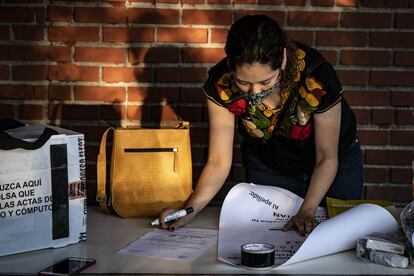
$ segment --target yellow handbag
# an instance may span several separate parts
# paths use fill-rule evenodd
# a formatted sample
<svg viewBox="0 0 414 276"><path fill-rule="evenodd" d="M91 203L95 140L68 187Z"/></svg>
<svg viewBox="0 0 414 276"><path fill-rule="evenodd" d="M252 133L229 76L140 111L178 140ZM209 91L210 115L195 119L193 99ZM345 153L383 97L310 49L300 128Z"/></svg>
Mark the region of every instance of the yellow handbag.
<svg viewBox="0 0 414 276"><path fill-rule="evenodd" d="M162 209L168 207L182 208L192 192L192 173L191 150L188 122L182 122L176 128L150 129L124 128L110 128L103 133L97 164L97 199L103 209L109 213L113 211L120 216L126 218L131 218L135 217L146 218L158 216ZM107 183L106 168L106 156L107 136L110 131L113 131L113 139L109 183Z"/></svg>

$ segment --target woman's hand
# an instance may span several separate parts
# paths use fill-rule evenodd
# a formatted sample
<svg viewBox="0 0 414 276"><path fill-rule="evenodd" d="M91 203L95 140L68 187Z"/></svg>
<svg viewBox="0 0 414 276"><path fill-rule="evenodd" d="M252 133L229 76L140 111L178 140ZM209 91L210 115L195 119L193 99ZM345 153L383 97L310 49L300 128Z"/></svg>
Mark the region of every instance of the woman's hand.
<svg viewBox="0 0 414 276"><path fill-rule="evenodd" d="M301 236L302 235L308 234L318 225L318 221L316 220L314 216L315 212L314 210L304 210L300 209L296 215L291 218L285 226L284 225L283 231L288 231L289 229L296 228Z"/></svg>
<svg viewBox="0 0 414 276"><path fill-rule="evenodd" d="M172 232L191 221L194 217L196 213L192 213L178 219L165 223L164 222L165 217L170 214L179 210L171 208L170 208L166 208L162 210L160 215L159 218L160 223L160 227L164 229L167 229Z"/></svg>

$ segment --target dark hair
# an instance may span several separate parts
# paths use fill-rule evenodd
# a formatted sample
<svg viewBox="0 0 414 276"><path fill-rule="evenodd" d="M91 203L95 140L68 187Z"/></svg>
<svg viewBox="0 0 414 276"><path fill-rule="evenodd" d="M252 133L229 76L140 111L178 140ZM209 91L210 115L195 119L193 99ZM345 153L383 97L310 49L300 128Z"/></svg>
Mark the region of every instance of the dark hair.
<svg viewBox="0 0 414 276"><path fill-rule="evenodd" d="M282 87L289 88L292 86L294 77L296 73L296 47L294 43L289 40L286 34L280 27L276 21L265 15L259 14L257 15L248 15L240 18L232 25L228 33L225 49L228 61L228 65L231 70L235 71L237 67L246 64L252 64L256 62L270 66L274 70L281 67L283 59L283 49L287 49L288 64L282 74L282 78L281 83Z"/></svg>

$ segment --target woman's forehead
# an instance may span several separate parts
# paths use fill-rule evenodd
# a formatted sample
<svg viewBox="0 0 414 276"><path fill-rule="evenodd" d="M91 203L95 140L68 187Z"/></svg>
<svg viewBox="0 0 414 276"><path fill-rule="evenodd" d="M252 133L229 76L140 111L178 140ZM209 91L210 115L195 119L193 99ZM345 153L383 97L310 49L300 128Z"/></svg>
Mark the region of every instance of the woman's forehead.
<svg viewBox="0 0 414 276"><path fill-rule="evenodd" d="M235 76L238 80L240 80L251 83L255 83L264 81L275 76L279 69L273 70L270 65L266 64L262 64L257 62L252 64L246 63L244 64L236 67L236 71L234 72Z"/></svg>

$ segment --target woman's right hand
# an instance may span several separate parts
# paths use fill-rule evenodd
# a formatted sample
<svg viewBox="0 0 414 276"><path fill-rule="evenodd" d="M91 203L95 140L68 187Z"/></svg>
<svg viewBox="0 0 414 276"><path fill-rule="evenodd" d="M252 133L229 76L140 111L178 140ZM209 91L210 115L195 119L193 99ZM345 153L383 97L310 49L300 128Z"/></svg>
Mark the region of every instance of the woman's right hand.
<svg viewBox="0 0 414 276"><path fill-rule="evenodd" d="M164 222L165 217L170 214L179 210L172 208L166 208L161 211L159 218L161 228L166 229L173 232L174 231L180 227L188 223L194 218L196 214L194 212L187 215L176 220L165 223Z"/></svg>

